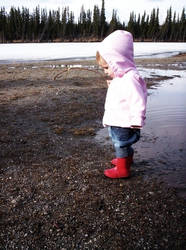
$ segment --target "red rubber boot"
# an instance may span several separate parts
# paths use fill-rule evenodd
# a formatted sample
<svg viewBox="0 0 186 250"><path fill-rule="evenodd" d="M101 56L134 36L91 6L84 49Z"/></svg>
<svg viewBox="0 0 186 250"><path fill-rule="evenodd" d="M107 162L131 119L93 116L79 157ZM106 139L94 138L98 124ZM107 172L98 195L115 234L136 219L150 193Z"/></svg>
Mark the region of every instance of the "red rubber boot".
<svg viewBox="0 0 186 250"><path fill-rule="evenodd" d="M124 157L126 158L117 158L117 162L115 167L111 169L108 169L104 171L104 175L110 178L126 178L130 176L130 165L131 165L129 157Z"/></svg>
<svg viewBox="0 0 186 250"><path fill-rule="evenodd" d="M133 161L133 154L129 155L131 156L127 156L129 157L129 161L132 165ZM116 165L117 163L117 158L113 158L115 159L112 159L111 164Z"/></svg>
<svg viewBox="0 0 186 250"><path fill-rule="evenodd" d="M117 158L113 158L115 159L112 159L111 163L112 165L116 165L117 163Z"/></svg>

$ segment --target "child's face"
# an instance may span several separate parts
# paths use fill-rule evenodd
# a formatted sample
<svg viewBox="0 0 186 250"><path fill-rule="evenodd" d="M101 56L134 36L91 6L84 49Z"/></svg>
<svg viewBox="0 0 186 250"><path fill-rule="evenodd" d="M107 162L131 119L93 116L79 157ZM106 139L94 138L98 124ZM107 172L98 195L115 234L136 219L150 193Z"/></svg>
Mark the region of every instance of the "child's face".
<svg viewBox="0 0 186 250"><path fill-rule="evenodd" d="M104 70L104 73L112 79L114 78L114 74L112 70L107 63L103 63L105 64L101 64L101 66Z"/></svg>

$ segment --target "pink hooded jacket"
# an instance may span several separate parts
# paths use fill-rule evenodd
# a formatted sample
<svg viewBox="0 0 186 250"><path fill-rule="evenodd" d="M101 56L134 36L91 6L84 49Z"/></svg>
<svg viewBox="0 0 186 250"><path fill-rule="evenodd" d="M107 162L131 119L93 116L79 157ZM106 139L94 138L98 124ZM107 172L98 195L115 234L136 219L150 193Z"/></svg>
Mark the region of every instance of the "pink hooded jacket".
<svg viewBox="0 0 186 250"><path fill-rule="evenodd" d="M140 76L136 68L133 57L133 38L130 32L121 30L117 30L105 38L99 45L98 50L100 54L105 60L114 73L114 77L110 84L108 88L105 104L105 110L103 118L103 125L124 127L139 126L143 127L145 118L147 95L146 84Z"/></svg>

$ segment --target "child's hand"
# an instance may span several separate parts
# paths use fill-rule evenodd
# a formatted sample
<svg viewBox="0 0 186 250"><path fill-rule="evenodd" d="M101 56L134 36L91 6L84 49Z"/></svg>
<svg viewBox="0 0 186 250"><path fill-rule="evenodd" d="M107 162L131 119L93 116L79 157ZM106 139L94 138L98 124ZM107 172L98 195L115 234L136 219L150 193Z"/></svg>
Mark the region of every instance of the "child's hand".
<svg viewBox="0 0 186 250"><path fill-rule="evenodd" d="M111 80L107 80L106 83L107 81L107 86L109 87Z"/></svg>

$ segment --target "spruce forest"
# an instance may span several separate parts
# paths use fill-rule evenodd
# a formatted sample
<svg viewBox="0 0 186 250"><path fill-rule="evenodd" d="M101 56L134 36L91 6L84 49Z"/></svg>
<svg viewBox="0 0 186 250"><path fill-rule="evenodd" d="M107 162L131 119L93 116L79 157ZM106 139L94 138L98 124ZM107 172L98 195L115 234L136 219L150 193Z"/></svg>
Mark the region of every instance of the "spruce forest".
<svg viewBox="0 0 186 250"><path fill-rule="evenodd" d="M112 32L117 29L124 29L130 31L133 35L135 41L147 41L186 42L186 17L185 8L183 8L182 13L177 13L170 7L167 11L167 15L163 23L160 26L159 17L159 9L152 9L150 16L144 11L143 15L137 15L133 12L130 13L130 17L127 24L121 22L118 16L117 11L113 9L111 21L107 22L105 14L105 5L104 0L102 0L102 5L100 9L96 4L92 10L85 10L83 5L77 20L76 22L74 14L68 7L62 7L62 9L54 10L41 9L38 5L31 14L29 9L25 7L19 8L11 7L9 13L6 12L5 7L1 7L0 12L0 43L15 42L61 42L66 41L70 42L74 41L99 41Z"/></svg>

